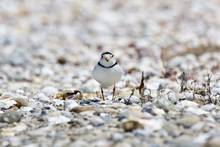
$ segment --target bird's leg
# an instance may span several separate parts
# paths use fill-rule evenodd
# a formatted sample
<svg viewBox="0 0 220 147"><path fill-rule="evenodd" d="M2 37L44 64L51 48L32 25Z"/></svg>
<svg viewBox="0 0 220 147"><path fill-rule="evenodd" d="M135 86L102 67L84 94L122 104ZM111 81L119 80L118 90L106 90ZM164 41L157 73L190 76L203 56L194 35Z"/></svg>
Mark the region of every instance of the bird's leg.
<svg viewBox="0 0 220 147"><path fill-rule="evenodd" d="M116 89L115 84L113 88L113 94L112 99L113 101L115 97L115 93Z"/></svg>
<svg viewBox="0 0 220 147"><path fill-rule="evenodd" d="M101 90L101 94L102 100L105 100L104 95L103 88L101 87L100 86Z"/></svg>

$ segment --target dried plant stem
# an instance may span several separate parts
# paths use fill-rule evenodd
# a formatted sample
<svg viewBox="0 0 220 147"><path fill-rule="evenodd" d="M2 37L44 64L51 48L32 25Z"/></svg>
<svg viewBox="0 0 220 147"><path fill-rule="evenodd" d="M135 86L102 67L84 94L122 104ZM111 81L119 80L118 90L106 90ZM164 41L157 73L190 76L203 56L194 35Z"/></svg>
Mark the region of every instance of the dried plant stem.
<svg viewBox="0 0 220 147"><path fill-rule="evenodd" d="M211 83L210 85L211 81L211 76L209 73L207 76L207 81L206 85L208 96L208 103L212 103L211 96Z"/></svg>
<svg viewBox="0 0 220 147"><path fill-rule="evenodd" d="M144 96L144 90L145 86L144 81L144 72L142 72L140 85L138 89L139 89L139 93L142 99Z"/></svg>
<svg viewBox="0 0 220 147"><path fill-rule="evenodd" d="M180 93L184 92L187 88L186 83L187 85L187 77L185 72L183 71L180 77L181 81L180 86L181 90L180 88Z"/></svg>

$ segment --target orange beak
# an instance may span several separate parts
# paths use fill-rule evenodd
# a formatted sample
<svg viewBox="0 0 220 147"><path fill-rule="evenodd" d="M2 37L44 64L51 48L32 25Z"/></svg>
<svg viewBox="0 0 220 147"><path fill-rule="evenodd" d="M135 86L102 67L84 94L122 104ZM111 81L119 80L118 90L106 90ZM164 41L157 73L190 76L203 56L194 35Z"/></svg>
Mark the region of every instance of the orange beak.
<svg viewBox="0 0 220 147"><path fill-rule="evenodd" d="M104 58L108 63L109 59L108 57L104 57Z"/></svg>

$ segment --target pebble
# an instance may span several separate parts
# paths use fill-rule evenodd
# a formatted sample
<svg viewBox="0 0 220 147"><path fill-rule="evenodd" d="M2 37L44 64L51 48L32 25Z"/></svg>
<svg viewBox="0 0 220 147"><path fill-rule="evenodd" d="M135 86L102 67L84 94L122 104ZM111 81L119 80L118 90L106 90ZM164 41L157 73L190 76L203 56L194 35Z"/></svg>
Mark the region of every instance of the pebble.
<svg viewBox="0 0 220 147"><path fill-rule="evenodd" d="M48 103L52 100L50 98L43 93L38 93L33 97L36 99L44 103Z"/></svg>
<svg viewBox="0 0 220 147"><path fill-rule="evenodd" d="M220 145L220 135L215 135L217 136L211 136L205 144L204 147L219 147Z"/></svg>
<svg viewBox="0 0 220 147"><path fill-rule="evenodd" d="M55 96L56 93L58 93L58 89L54 87L45 87L40 91L43 93L48 97L52 97Z"/></svg>
<svg viewBox="0 0 220 147"><path fill-rule="evenodd" d="M210 111L215 110L215 105L213 104L207 104L202 106L201 105L201 109L205 110L206 111Z"/></svg>
<svg viewBox="0 0 220 147"><path fill-rule="evenodd" d="M29 57L28 58L27 54L24 53L22 49L18 50L13 50L15 51L11 53L9 57L7 57L10 63L11 64L15 66L23 66L28 62L30 62Z"/></svg>
<svg viewBox="0 0 220 147"><path fill-rule="evenodd" d="M177 119L177 124L181 125L187 128L189 128L201 121L201 118L199 116L191 114L186 114L188 115L184 115Z"/></svg>
<svg viewBox="0 0 220 147"><path fill-rule="evenodd" d="M85 99L80 101L80 105L92 105L97 103L101 100L97 99Z"/></svg>
<svg viewBox="0 0 220 147"><path fill-rule="evenodd" d="M111 136L113 137L111 137L114 142L119 142L123 140L124 139L124 135L121 133L116 133Z"/></svg>
<svg viewBox="0 0 220 147"><path fill-rule="evenodd" d="M53 76L54 75L54 71L50 68L46 67L43 67L41 70L40 74L45 77Z"/></svg>
<svg viewBox="0 0 220 147"><path fill-rule="evenodd" d="M210 113L200 108L196 107L189 107L187 108L183 111L187 112L198 115L207 115Z"/></svg>
<svg viewBox="0 0 220 147"><path fill-rule="evenodd" d="M123 98L121 102L129 105L133 104L137 104L141 103L141 101L139 97L135 96L130 96L132 97L128 97L124 99Z"/></svg>
<svg viewBox="0 0 220 147"><path fill-rule="evenodd" d="M91 124L96 127L98 127L104 125L105 122L104 121L102 118L94 116L92 116L92 118L90 120Z"/></svg>
<svg viewBox="0 0 220 147"><path fill-rule="evenodd" d="M18 103L14 100L8 99L2 99L4 100L0 100L0 108L3 109L8 109L13 106L17 104Z"/></svg>
<svg viewBox="0 0 220 147"><path fill-rule="evenodd" d="M142 111L145 112L147 112L153 115L157 115L160 116L165 115L165 111L162 109L160 109L154 106L143 106L143 107Z"/></svg>
<svg viewBox="0 0 220 147"><path fill-rule="evenodd" d="M126 120L126 121L122 123L122 127L125 132L130 132L137 129L144 129L143 123L142 125L139 121L133 120Z"/></svg>
<svg viewBox="0 0 220 147"><path fill-rule="evenodd" d="M175 105L166 99L158 99L155 104L158 108L162 109L166 112L167 112L171 110L172 111L176 109Z"/></svg>
<svg viewBox="0 0 220 147"><path fill-rule="evenodd" d="M28 98L23 96L18 96L20 97L15 97L14 99L17 103L16 102L16 106L20 108L21 107L27 107L28 105Z"/></svg>
<svg viewBox="0 0 220 147"><path fill-rule="evenodd" d="M57 109L62 110L65 108L64 105L64 101L62 100L57 99L53 99L52 102Z"/></svg>
<svg viewBox="0 0 220 147"><path fill-rule="evenodd" d="M187 147L185 146L190 147L200 147L200 145L194 142L192 138L192 137L184 135L180 136L175 139L175 144L172 145L172 147Z"/></svg>
<svg viewBox="0 0 220 147"><path fill-rule="evenodd" d="M80 106L79 105L75 100L66 100L65 103L65 109L69 111L75 108L76 107Z"/></svg>
<svg viewBox="0 0 220 147"><path fill-rule="evenodd" d="M90 144L83 140L78 140L74 141L74 142L70 144L70 146L81 147L88 147L89 145Z"/></svg>
<svg viewBox="0 0 220 147"><path fill-rule="evenodd" d="M71 119L57 112L52 112L54 113L49 113L49 116L47 116L48 123L51 125L58 124L66 123L71 121Z"/></svg>
<svg viewBox="0 0 220 147"><path fill-rule="evenodd" d="M182 132L178 127L176 124L170 122L166 122L165 124L164 122L163 129L164 129L169 133L167 134L171 134L170 135L175 137L179 136Z"/></svg>
<svg viewBox="0 0 220 147"><path fill-rule="evenodd" d="M93 111L96 109L94 107L90 106L77 106L79 107L75 107L69 111L72 112L79 113L89 111Z"/></svg>
<svg viewBox="0 0 220 147"><path fill-rule="evenodd" d="M192 101L186 100L184 100L179 102L178 101L177 106L178 108L183 109L187 107L197 107L198 105L198 104Z"/></svg>
<svg viewBox="0 0 220 147"><path fill-rule="evenodd" d="M15 111L7 111L1 114L0 115L0 122L4 122L9 123L19 122L22 116L21 114Z"/></svg>

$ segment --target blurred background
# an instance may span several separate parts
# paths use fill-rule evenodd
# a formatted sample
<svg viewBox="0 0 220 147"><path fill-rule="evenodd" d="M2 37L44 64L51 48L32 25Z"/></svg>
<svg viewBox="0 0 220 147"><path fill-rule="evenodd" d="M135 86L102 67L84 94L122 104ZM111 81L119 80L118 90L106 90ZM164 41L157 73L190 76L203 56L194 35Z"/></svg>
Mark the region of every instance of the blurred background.
<svg viewBox="0 0 220 147"><path fill-rule="evenodd" d="M134 146L143 147L167 147L203 147L220 146L220 14L220 0L0 0L0 146L45 147L73 146L110 147L130 147ZM119 60L125 74L116 86L116 99L112 100L112 89L103 89L107 101L100 101L100 85L91 77L91 71L98 61L103 51L111 51Z"/></svg>
<svg viewBox="0 0 220 147"><path fill-rule="evenodd" d="M10 82L16 90L16 82L22 82L22 87L35 84L35 85L50 84L58 84L64 87L69 87L82 85L91 77L90 72L97 61L101 52L109 50L118 56L120 61L125 70L133 69L135 65L140 65L141 70L145 70L146 61L142 64L142 61L149 57L153 59L167 61L178 55L193 54L197 56L207 52L220 51L220 0L135 0L113 0L109 1L105 0L1 0L0 5L0 75L1 83L6 83L10 88ZM78 79L82 82L75 81L72 79ZM5 84L0 84L3 89Z"/></svg>

